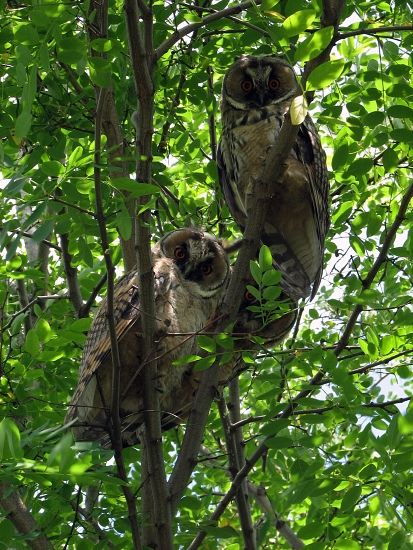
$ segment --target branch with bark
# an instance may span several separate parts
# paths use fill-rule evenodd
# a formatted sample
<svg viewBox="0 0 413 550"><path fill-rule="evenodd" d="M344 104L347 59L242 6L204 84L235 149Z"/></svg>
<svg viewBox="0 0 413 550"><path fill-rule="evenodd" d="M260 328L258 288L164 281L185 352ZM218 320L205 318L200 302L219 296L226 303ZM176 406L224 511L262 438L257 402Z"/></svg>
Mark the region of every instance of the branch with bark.
<svg viewBox="0 0 413 550"><path fill-rule="evenodd" d="M35 550L51 550L54 548L46 536L42 534L42 530L25 505L17 491L7 484L0 483L0 506L13 524L16 530L23 535L31 535L27 539L27 544ZM34 534L38 534L37 538L32 538Z"/></svg>
<svg viewBox="0 0 413 550"><path fill-rule="evenodd" d="M150 211L146 210L136 218L136 247L139 284L142 314L142 355L147 362L142 371L142 390L144 405L145 453L152 492L144 491L143 513L144 517L153 509L152 520L156 528L156 541L147 541L144 536L143 544L148 546L155 542L160 550L172 550L173 544L171 510L163 457L161 425L159 410L159 396L154 383L157 371L157 362L152 360L156 355L156 324L154 278L151 255ZM142 2L138 4L132 0L126 0L124 4L131 62L137 96L136 131L136 153L137 157L136 176L138 182L151 184L152 172L152 149L154 98L153 70L154 64L152 10ZM149 201L150 196L144 196L137 200L137 210ZM154 531L150 529L148 536Z"/></svg>

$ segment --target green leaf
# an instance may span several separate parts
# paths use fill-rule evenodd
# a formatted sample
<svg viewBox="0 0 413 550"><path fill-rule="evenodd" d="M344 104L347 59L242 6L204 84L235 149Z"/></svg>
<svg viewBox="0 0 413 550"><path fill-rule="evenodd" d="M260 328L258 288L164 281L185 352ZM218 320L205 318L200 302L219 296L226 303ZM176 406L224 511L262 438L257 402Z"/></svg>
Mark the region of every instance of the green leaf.
<svg viewBox="0 0 413 550"><path fill-rule="evenodd" d="M109 60L99 57L89 58L90 75L93 83L102 88L106 88L110 86L111 80L111 64Z"/></svg>
<svg viewBox="0 0 413 550"><path fill-rule="evenodd" d="M413 145L413 133L411 129L403 128L399 128L391 131L390 134L391 139L395 140L397 142L406 143L410 145Z"/></svg>
<svg viewBox="0 0 413 550"><path fill-rule="evenodd" d="M344 69L345 64L345 60L337 60L335 61L329 61L322 64L315 68L310 74L308 78L307 83L306 89L309 91L323 89L332 84L342 73Z"/></svg>
<svg viewBox="0 0 413 550"><path fill-rule="evenodd" d="M9 519L5 518L3 518L0 523L0 539L5 547L10 547L10 543L14 540L15 534L15 529L13 524Z"/></svg>
<svg viewBox="0 0 413 550"><path fill-rule="evenodd" d="M54 224L54 220L47 220L41 224L31 236L31 237L35 242L39 243L46 239L50 236Z"/></svg>
<svg viewBox="0 0 413 550"><path fill-rule="evenodd" d="M272 257L270 249L265 245L264 245L260 247L259 256L259 265L261 269L262 273L263 272L269 269L272 265Z"/></svg>
<svg viewBox="0 0 413 550"><path fill-rule="evenodd" d="M406 119L404 118L413 119L413 109L410 107L403 105L391 105L387 110L387 115L395 118Z"/></svg>
<svg viewBox="0 0 413 550"><path fill-rule="evenodd" d="M280 297L281 291L281 287L273 286L272 287L268 287L264 289L263 294L263 299L269 301L276 300Z"/></svg>
<svg viewBox="0 0 413 550"><path fill-rule="evenodd" d="M405 414L406 415L399 415L398 418L398 428L401 435L404 435L411 436L413 432L413 410L409 408Z"/></svg>
<svg viewBox="0 0 413 550"><path fill-rule="evenodd" d="M216 343L214 339L208 336L204 335L199 335L198 338L198 344L200 348L205 350L211 353L215 353L216 351Z"/></svg>
<svg viewBox="0 0 413 550"><path fill-rule="evenodd" d="M22 229L24 230L28 227L32 225L40 218L47 208L47 204L48 203L44 202L43 203L36 207L30 215L24 222L22 225Z"/></svg>
<svg viewBox="0 0 413 550"><path fill-rule="evenodd" d="M359 158L354 161L350 166L347 172L347 174L356 176L368 174L373 167L373 159L369 158Z"/></svg>
<svg viewBox="0 0 413 550"><path fill-rule="evenodd" d="M261 299L261 295L260 290L255 287L251 285L247 285L247 290L253 295L256 300L260 301Z"/></svg>
<svg viewBox="0 0 413 550"><path fill-rule="evenodd" d="M16 138L24 138L29 134L32 122L32 117L30 113L26 112L23 112L17 117L14 131Z"/></svg>
<svg viewBox="0 0 413 550"><path fill-rule="evenodd" d="M71 169L76 167L78 162L82 157L83 153L83 148L79 145L74 148L74 149L70 155L67 164L67 170L71 170Z"/></svg>
<svg viewBox="0 0 413 550"><path fill-rule="evenodd" d="M234 341L233 339L230 335L222 333L217 335L216 339L216 343L222 347L226 349L231 350L234 348Z"/></svg>
<svg viewBox="0 0 413 550"><path fill-rule="evenodd" d="M131 236L132 232L132 221L128 211L122 203L121 207L121 211L116 215L116 224L118 229L121 236L124 240L128 240Z"/></svg>
<svg viewBox="0 0 413 550"><path fill-rule="evenodd" d="M201 359L196 362L194 367L194 371L202 371L207 369L213 365L216 359L215 355L210 355L206 357Z"/></svg>
<svg viewBox="0 0 413 550"><path fill-rule="evenodd" d="M6 257L6 261L9 261L15 254L20 244L21 239L22 235L20 232L18 235L14 236L9 247L7 251Z"/></svg>
<svg viewBox="0 0 413 550"><path fill-rule="evenodd" d="M263 274L262 281L262 285L267 287L271 286L276 285L281 281L281 274L280 272L273 269L269 269Z"/></svg>
<svg viewBox="0 0 413 550"><path fill-rule="evenodd" d="M334 29L332 25L318 30L312 35L298 45L294 55L294 61L297 62L299 61L304 62L311 60L320 54L328 45L333 37Z"/></svg>
<svg viewBox="0 0 413 550"><path fill-rule="evenodd" d="M332 215L332 220L335 225L339 225L344 222L347 221L351 213L354 206L354 203L351 201L346 201L341 203L336 213Z"/></svg>
<svg viewBox="0 0 413 550"><path fill-rule="evenodd" d="M235 537L239 534L232 527L228 525L224 527L216 527L205 525L203 522L201 525L202 528L207 534L216 539L225 539Z"/></svg>
<svg viewBox="0 0 413 550"><path fill-rule="evenodd" d="M35 329L37 335L40 341L44 342L45 343L49 341L51 337L51 328L48 322L44 318L40 318L36 324Z"/></svg>
<svg viewBox="0 0 413 550"><path fill-rule="evenodd" d="M57 177L63 174L65 170L63 165L59 162L54 160L50 161L46 161L42 163L40 167L43 172L48 176Z"/></svg>
<svg viewBox="0 0 413 550"><path fill-rule="evenodd" d="M111 185L115 188L119 190L123 190L130 191L133 197L144 196L146 195L157 194L160 192L160 188L156 185L152 184L141 183L131 178L120 177L122 178L115 178L111 180Z"/></svg>
<svg viewBox="0 0 413 550"><path fill-rule="evenodd" d="M291 15L283 22L282 27L287 37L292 37L297 35L306 30L311 24L314 20L316 16L316 12L310 8L306 10L301 10L296 12Z"/></svg>
<svg viewBox="0 0 413 550"><path fill-rule="evenodd" d="M361 494L361 486L357 485L352 487L345 493L341 503L341 511L349 513L354 507L357 503L360 498Z"/></svg>
<svg viewBox="0 0 413 550"><path fill-rule="evenodd" d="M17 427L13 421L8 418L4 418L0 423L0 459L4 461L13 458L21 458L23 455L23 451L21 447L20 438L20 433Z"/></svg>
<svg viewBox="0 0 413 550"><path fill-rule="evenodd" d="M25 351L26 351L33 357L34 357L39 353L40 349L40 345L38 337L34 329L30 329L27 334L24 346Z"/></svg>
<svg viewBox="0 0 413 550"><path fill-rule="evenodd" d="M187 364L198 361L202 358L198 355L185 355L172 362L173 365L178 365L176 366Z"/></svg>
<svg viewBox="0 0 413 550"><path fill-rule="evenodd" d="M345 143L336 149L333 156L332 163L332 167L334 171L339 171L337 170L341 169L346 166L347 161L349 154L349 148L347 144Z"/></svg>
<svg viewBox="0 0 413 550"><path fill-rule="evenodd" d="M383 165L387 173L392 173L398 167L400 159L398 154L397 153L393 148L390 147L385 150L383 155L382 158Z"/></svg>
<svg viewBox="0 0 413 550"><path fill-rule="evenodd" d="M92 318L82 318L73 322L70 326L70 330L78 332L85 332L89 331L92 322Z"/></svg>
<svg viewBox="0 0 413 550"><path fill-rule="evenodd" d="M301 125L305 118L307 114L308 110L308 105L305 96L301 95L294 98L291 104L290 108L290 112L291 120L292 124L296 126Z"/></svg>
<svg viewBox="0 0 413 550"><path fill-rule="evenodd" d="M261 284L262 280L262 271L258 265L254 262L251 259L250 264L250 270L253 277L257 284Z"/></svg>
<svg viewBox="0 0 413 550"><path fill-rule="evenodd" d="M91 48L96 51L101 53L108 52L113 49L114 45L113 41L107 38L100 38L98 39L92 40L90 43Z"/></svg>
<svg viewBox="0 0 413 550"><path fill-rule="evenodd" d="M39 44L39 36L36 30L32 25L28 24L23 24L16 28L15 33L15 37L17 42L21 44L30 46Z"/></svg>
<svg viewBox="0 0 413 550"><path fill-rule="evenodd" d="M280 449L289 448L293 445L293 441L292 438L285 437L281 436L276 436L267 440L266 444L269 448L274 449Z"/></svg>

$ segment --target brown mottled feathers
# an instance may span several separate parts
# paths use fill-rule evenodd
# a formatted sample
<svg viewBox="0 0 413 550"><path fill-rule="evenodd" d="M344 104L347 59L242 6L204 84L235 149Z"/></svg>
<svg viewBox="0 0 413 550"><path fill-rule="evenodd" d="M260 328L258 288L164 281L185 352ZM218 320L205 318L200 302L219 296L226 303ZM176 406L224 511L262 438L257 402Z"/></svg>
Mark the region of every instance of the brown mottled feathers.
<svg viewBox="0 0 413 550"><path fill-rule="evenodd" d="M155 382L160 392L160 404L162 411L169 412L171 406L171 397L180 386L182 378L188 369L188 365L171 365L178 357L198 353L196 334L204 328L224 295L229 276L229 265L227 256L218 241L211 235L195 229L182 229L166 234L152 250L155 282L155 303L157 315L157 327L159 340L157 361L158 375ZM65 422L78 418L72 429L76 439L100 442L104 447L110 447L111 422L109 413L112 396L112 358L107 321L107 303L105 297L96 311L82 357L79 374L79 383L71 402ZM119 279L115 285L114 312L121 366L120 413L124 447L138 443L137 432L143 420L142 415L143 405L140 372L142 367L141 344L141 316L137 272L132 271Z"/></svg>
<svg viewBox="0 0 413 550"><path fill-rule="evenodd" d="M275 347L283 342L294 325L297 318L297 302L282 292L274 304L274 308L267 317L265 323L259 311L250 311L249 308L260 309L258 301L246 290L233 330L234 342L234 351L231 359L222 366L219 384L225 385L245 368L245 364L242 359L242 350L256 355L260 350ZM163 429L167 430L179 424L188 417L202 377L203 372L199 372L189 369L183 376L180 388L174 393L173 406L169 409L173 412L164 414L162 418ZM256 286L251 279L250 284Z"/></svg>
<svg viewBox="0 0 413 550"><path fill-rule="evenodd" d="M243 56L230 67L224 78L221 103L222 121L222 133L218 149L218 163L220 182L229 209L242 231L246 227L248 199L252 192L254 183L260 172L270 147L275 143L285 116L298 89L298 83L292 68L284 59L271 55ZM314 297L320 283L323 266L325 237L330 223L329 208L329 185L324 153L315 127L308 115L300 127L296 142L277 181L273 181L273 193L261 237L263 243L270 247L273 258L273 266L283 274L281 283L286 293L296 298Z"/></svg>

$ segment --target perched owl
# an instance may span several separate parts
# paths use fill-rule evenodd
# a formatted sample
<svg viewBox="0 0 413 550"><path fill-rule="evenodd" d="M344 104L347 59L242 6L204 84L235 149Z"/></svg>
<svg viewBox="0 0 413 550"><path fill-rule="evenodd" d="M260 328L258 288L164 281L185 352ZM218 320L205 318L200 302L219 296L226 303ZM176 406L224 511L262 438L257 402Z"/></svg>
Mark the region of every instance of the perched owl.
<svg viewBox="0 0 413 550"><path fill-rule="evenodd" d="M219 384L224 385L245 368L242 359L242 351L258 353L260 349L275 347L284 341L296 321L298 312L295 300L282 293L277 300L278 304L273 309L265 321L259 312L250 310L250 306L256 306L252 309L258 309L259 301L246 289L233 329L234 343L234 353L230 361L222 365ZM168 409L170 413L163 413L162 424L164 431L172 428L187 418L189 414L203 373L190 368L184 374L180 387L174 392L173 399ZM256 335L262 342L262 346L252 339ZM251 279L250 284L256 286Z"/></svg>
<svg viewBox="0 0 413 550"><path fill-rule="evenodd" d="M248 197L266 159L270 147L275 143L293 98L298 94L299 86L291 65L283 59L274 55L244 56L235 61L224 77L221 102L222 124L222 133L218 148L218 167L221 186L228 206L235 220L243 231L246 225ZM330 221L329 210L329 185L324 153L315 127L308 114L300 127L296 141L286 161L280 176L272 185L273 193L260 240L271 249L274 268L282 273L282 286L288 295L298 298L314 297L320 283L323 266L324 242Z"/></svg>
<svg viewBox="0 0 413 550"><path fill-rule="evenodd" d="M179 357L196 353L198 349L196 333L202 330L213 315L226 290L230 273L227 255L215 237L199 230L186 228L173 231L165 235L152 249L155 284L155 301L158 333L157 360L158 375L154 381L160 392L160 406L162 411L168 411L173 396L180 386L188 365L176 366L172 364ZM78 385L71 402L65 421L69 422L77 418L72 430L77 440L99 441L104 447L111 447L109 432L112 385L112 358L109 332L107 324L107 302L105 297L97 309L90 329L81 360ZM143 402L141 386L141 364L143 359L141 349L142 327L138 281L136 269L123 276L116 282L114 292L114 312L121 366L120 415L124 447L138 443L137 431L143 420Z"/></svg>

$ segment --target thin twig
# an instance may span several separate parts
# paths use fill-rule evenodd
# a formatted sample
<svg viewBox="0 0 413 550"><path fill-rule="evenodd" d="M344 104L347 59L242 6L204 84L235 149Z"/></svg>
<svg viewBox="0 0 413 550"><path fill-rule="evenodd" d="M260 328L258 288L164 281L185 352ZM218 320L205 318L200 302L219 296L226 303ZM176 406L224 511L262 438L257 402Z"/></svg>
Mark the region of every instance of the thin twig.
<svg viewBox="0 0 413 550"><path fill-rule="evenodd" d="M351 37L365 34L370 35L382 33L390 33L398 31L408 31L413 32L413 26L399 25L401 26L388 26L373 28L357 29L359 30L349 31L345 33L339 33L336 38L336 41L342 40Z"/></svg>
<svg viewBox="0 0 413 550"><path fill-rule="evenodd" d="M173 45L186 36L197 29L208 25L213 22L242 12L248 9L254 5L260 5L262 0L258 0L254 1L241 2L239 5L216 12L207 16L197 23L191 23L177 30L154 51L154 60L155 62L166 53L170 50Z"/></svg>

